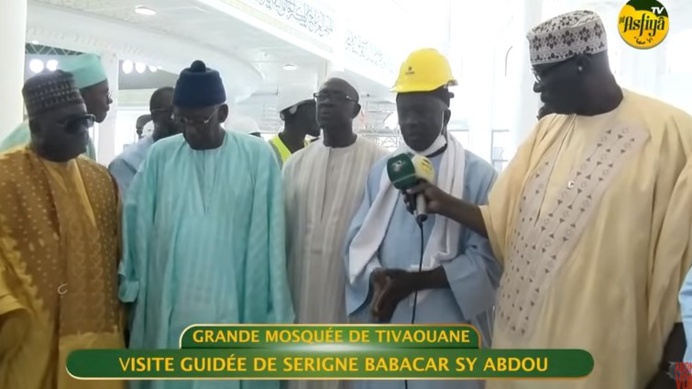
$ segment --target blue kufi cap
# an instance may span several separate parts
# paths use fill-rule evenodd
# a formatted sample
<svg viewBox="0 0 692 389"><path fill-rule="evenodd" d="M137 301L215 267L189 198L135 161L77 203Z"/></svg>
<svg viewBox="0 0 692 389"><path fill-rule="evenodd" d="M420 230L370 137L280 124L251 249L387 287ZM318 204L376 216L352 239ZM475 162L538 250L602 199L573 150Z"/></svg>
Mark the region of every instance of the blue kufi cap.
<svg viewBox="0 0 692 389"><path fill-rule="evenodd" d="M80 55L75 55L65 56L58 61L58 69L73 74L75 85L78 89L82 89L90 87L105 81L107 80L107 75L99 57L93 54L84 54Z"/></svg>
<svg viewBox="0 0 692 389"><path fill-rule="evenodd" d="M226 102L226 96L223 82L218 71L206 67L205 63L198 60L193 62L191 66L183 70L180 75L175 86L173 104L177 107L187 109L194 109L217 106Z"/></svg>

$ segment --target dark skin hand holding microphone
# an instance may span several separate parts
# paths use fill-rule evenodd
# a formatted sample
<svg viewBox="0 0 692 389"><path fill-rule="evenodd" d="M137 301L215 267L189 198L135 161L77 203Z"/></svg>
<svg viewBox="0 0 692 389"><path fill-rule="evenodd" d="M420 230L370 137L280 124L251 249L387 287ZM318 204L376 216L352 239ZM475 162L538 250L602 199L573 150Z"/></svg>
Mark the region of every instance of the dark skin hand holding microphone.
<svg viewBox="0 0 692 389"><path fill-rule="evenodd" d="M414 273L399 269L379 269L373 272L371 278L373 303L371 307L373 318L381 322L389 322L400 302L417 291L428 289L448 288L449 284L445 272L441 266L432 270ZM455 221L471 229L480 235L487 238L487 232L479 207L452 196L429 182L420 182L419 184L407 190L408 195L404 199L408 208L412 211L411 199L418 195L424 196L426 203L426 213L431 214L437 214Z"/></svg>
<svg viewBox="0 0 692 389"><path fill-rule="evenodd" d="M483 237L488 238L486 227L480 209L477 205L469 203L450 195L438 187L426 181L422 181L406 191L410 195L403 198L407 206L412 212L414 205L410 200L419 195L424 196L426 207L426 212L430 214L437 214L455 221L479 234ZM381 269L372 274L373 295L372 316L382 322L390 320L399 302L417 290L410 272L396 269L391 270ZM539 111L537 116L539 120L555 111L544 104ZM437 274L435 278L440 282L446 282L445 274Z"/></svg>
<svg viewBox="0 0 692 389"><path fill-rule="evenodd" d="M423 271L420 267L417 273L399 269L377 269L371 274L372 296L371 314L377 321L385 323L390 321L399 303L410 295L415 295L418 291L426 289L448 288L449 286L446 275L442 267L427 271ZM430 200L423 195L418 195L417 189L429 186L435 188L441 193L453 199L454 198L429 183L435 176L434 169L428 159L424 157L403 154L389 159L387 168L390 179L395 187L402 192L404 201L409 212L415 217L418 224L422 227L422 223L427 220L427 214L432 213L430 209L431 205L437 208L437 203L425 203ZM399 172L396 165L402 163L408 167ZM415 307L411 321L415 322Z"/></svg>
<svg viewBox="0 0 692 389"><path fill-rule="evenodd" d="M420 273L413 273L398 269L379 269L373 272L371 277L372 293L372 299L371 314L377 321L385 323L390 321L399 303L407 297L419 290L449 287L446 275L442 267L439 267L430 271L424 271ZM471 229L480 235L487 238L487 232L479 207L454 197L429 182L423 181L406 191L410 196L405 196L404 200L409 210L413 210L412 199L419 195L425 196L426 212L430 214L437 214L455 221Z"/></svg>

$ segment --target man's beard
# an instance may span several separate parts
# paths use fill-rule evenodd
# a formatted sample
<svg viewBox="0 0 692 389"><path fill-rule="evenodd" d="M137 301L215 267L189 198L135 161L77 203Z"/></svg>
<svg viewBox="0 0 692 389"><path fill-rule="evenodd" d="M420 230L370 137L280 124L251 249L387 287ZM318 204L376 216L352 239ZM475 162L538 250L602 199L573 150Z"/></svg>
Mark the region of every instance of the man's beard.
<svg viewBox="0 0 692 389"><path fill-rule="evenodd" d="M555 113L553 109L552 109L546 105L544 105L539 108L537 119L540 120L544 117L551 114Z"/></svg>

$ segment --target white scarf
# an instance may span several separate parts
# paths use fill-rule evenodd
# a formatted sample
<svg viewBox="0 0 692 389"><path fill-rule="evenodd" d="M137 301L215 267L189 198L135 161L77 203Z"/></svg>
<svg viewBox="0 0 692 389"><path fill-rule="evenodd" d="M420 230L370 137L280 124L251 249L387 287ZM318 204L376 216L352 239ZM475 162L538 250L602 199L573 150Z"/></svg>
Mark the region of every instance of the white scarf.
<svg viewBox="0 0 692 389"><path fill-rule="evenodd" d="M349 280L352 284L375 256L383 240L400 193L392 184L384 168L378 193L372 204L360 230L354 238L349 247ZM430 155L447 145L447 150L443 153L437 178L439 188L457 198L463 198L465 158L463 146L452 136L440 135L430 148L418 154ZM436 268L441 262L450 261L458 255L458 244L461 227L458 223L443 217L437 217L430 237L424 250L423 261L423 271ZM393 153L396 155L402 152L416 153L405 146ZM419 300L425 299L426 291L419 291L418 296ZM412 266L412 271L418 271L418 263ZM413 295L410 302L413 303Z"/></svg>

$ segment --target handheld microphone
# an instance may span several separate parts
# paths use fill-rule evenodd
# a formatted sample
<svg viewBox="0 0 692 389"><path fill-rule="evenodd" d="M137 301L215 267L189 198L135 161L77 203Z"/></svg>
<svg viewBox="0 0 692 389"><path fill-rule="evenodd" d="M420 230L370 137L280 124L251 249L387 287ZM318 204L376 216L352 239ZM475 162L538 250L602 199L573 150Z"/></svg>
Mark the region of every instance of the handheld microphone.
<svg viewBox="0 0 692 389"><path fill-rule="evenodd" d="M429 159L423 156L406 152L392 157L387 162L387 170L388 176L394 187L404 193L408 198L409 202L413 208L413 213L419 225L427 219L426 204L425 197L422 195L411 196L405 192L423 181L431 183L434 181L435 174L433 165Z"/></svg>

